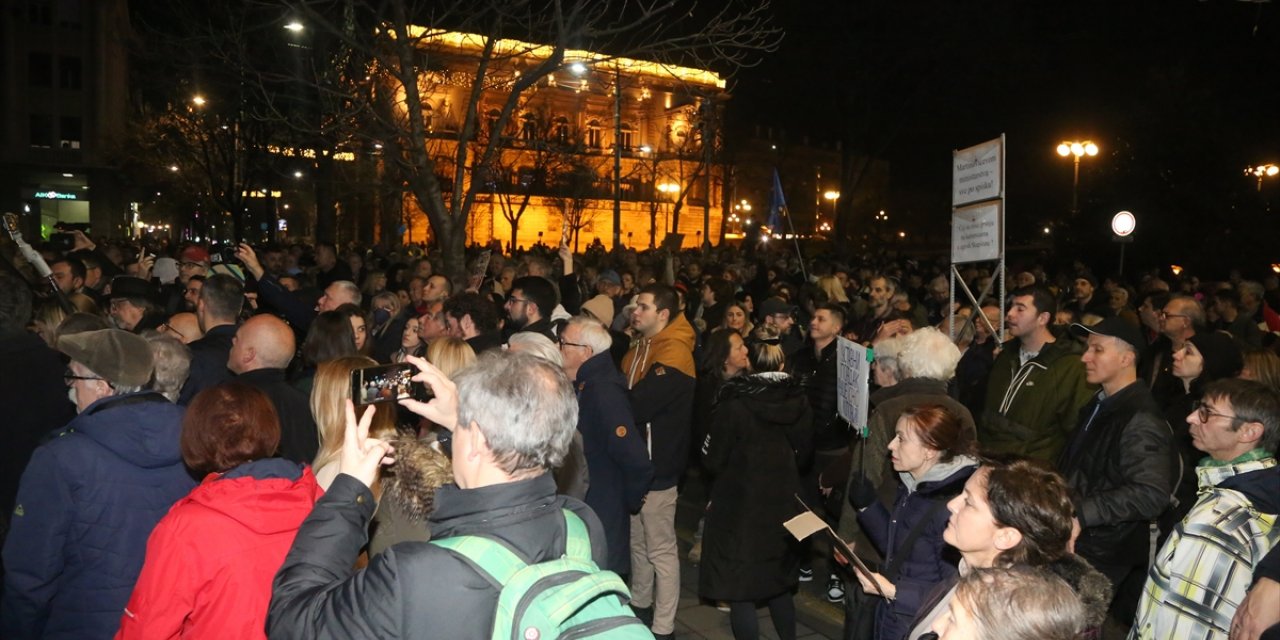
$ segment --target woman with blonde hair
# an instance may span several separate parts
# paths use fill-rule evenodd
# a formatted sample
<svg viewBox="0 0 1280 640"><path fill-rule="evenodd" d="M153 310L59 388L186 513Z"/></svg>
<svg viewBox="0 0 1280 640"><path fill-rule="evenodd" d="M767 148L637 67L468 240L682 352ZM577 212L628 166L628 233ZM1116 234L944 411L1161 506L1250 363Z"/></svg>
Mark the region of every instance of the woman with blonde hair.
<svg viewBox="0 0 1280 640"><path fill-rule="evenodd" d="M723 319L718 329L729 329L738 333L744 339L750 337L754 331L755 327L751 320L746 306L742 303L734 301L725 307Z"/></svg>
<svg viewBox="0 0 1280 640"><path fill-rule="evenodd" d="M373 359L363 356L345 356L323 362L317 368L310 396L311 411L316 424L319 448L312 465L318 482L326 491L337 475L346 423L345 412L345 402L351 398L350 376L353 370L378 364ZM384 437L395 431L395 406L390 404L378 405L370 431L370 437Z"/></svg>
<svg viewBox="0 0 1280 640"><path fill-rule="evenodd" d="M451 337L441 337L431 342L427 350L427 361L438 368L445 376L450 378L459 370L475 362L476 356L472 348L462 339Z"/></svg>
<svg viewBox="0 0 1280 640"><path fill-rule="evenodd" d="M816 284L818 289L827 296L827 302L844 304L848 304L850 301L839 279L833 275L829 275L819 277Z"/></svg>

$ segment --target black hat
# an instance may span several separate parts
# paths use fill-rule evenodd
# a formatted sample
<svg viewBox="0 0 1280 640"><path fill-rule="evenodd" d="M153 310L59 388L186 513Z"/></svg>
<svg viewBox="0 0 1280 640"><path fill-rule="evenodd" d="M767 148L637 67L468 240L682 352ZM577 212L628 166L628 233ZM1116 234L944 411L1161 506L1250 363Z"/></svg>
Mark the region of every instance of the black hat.
<svg viewBox="0 0 1280 640"><path fill-rule="evenodd" d="M761 306L761 311L762 317L772 316L778 314L793 314L797 309L796 305L791 305L781 298L777 297L770 297L763 302Z"/></svg>
<svg viewBox="0 0 1280 640"><path fill-rule="evenodd" d="M1203 371L1200 377L1209 382L1223 378L1233 377L1238 374L1244 365L1242 351L1238 344L1229 335L1219 332L1197 333L1189 338L1203 358Z"/></svg>
<svg viewBox="0 0 1280 640"><path fill-rule="evenodd" d="M153 300L155 296L154 287L147 281L133 276L116 276L111 281L109 299L115 299L119 298Z"/></svg>
<svg viewBox="0 0 1280 640"><path fill-rule="evenodd" d="M1147 345L1139 328L1122 318L1113 316L1106 318L1091 326L1075 323L1069 326L1072 335L1086 339L1090 334L1117 338L1131 345L1136 353L1140 356Z"/></svg>

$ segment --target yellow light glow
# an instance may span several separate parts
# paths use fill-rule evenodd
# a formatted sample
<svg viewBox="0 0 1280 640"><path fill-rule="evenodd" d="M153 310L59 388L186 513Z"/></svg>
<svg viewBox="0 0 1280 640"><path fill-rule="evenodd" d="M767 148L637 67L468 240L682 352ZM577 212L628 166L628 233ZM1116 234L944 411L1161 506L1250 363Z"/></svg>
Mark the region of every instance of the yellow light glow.
<svg viewBox="0 0 1280 640"><path fill-rule="evenodd" d="M1171 271L1175 276L1179 276L1183 271L1183 267L1179 265L1173 264L1169 266Z"/></svg>
<svg viewBox="0 0 1280 640"><path fill-rule="evenodd" d="M831 190L827 190L823 195L824 198L828 200L838 200L841 195L839 191Z"/></svg>
<svg viewBox="0 0 1280 640"><path fill-rule="evenodd" d="M562 58L587 67L594 67L631 76L648 76L710 86L721 89L726 88L726 81L717 74L706 70L628 58L616 58L590 51L565 49ZM483 35L448 31L419 26L409 26L407 36L417 41L420 47L444 46L473 51L480 51L484 49L487 38ZM535 44L512 39L500 39L494 42L493 53L499 57L523 57L536 60L549 58L556 52L552 46Z"/></svg>
<svg viewBox="0 0 1280 640"><path fill-rule="evenodd" d="M1069 145L1064 142L1057 146L1057 153L1064 157L1070 155L1071 149Z"/></svg>

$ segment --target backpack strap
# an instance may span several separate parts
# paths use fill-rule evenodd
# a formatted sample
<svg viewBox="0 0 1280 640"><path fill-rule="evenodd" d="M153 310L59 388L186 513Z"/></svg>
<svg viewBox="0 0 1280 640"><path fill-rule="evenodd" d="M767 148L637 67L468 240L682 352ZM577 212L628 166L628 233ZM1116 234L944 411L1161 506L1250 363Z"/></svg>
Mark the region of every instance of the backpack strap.
<svg viewBox="0 0 1280 640"><path fill-rule="evenodd" d="M460 555L487 574L500 586L505 585L519 571L529 565L503 543L488 537L477 535L465 535L442 539L434 540L430 543L450 550ZM567 509L562 509L566 530L565 557L592 561L591 546L587 527L578 515Z"/></svg>
<svg viewBox="0 0 1280 640"><path fill-rule="evenodd" d="M940 499L930 499L931 504L922 517L910 531L907 537L899 547L883 574L885 578L892 581L897 578L902 565L931 520L946 504L948 500Z"/></svg>

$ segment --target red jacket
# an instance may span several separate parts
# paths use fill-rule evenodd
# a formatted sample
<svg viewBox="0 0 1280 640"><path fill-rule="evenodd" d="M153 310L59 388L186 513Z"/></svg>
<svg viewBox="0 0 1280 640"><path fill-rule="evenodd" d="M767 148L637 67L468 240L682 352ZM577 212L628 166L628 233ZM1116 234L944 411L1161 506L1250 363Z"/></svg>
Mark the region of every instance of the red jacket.
<svg viewBox="0 0 1280 640"><path fill-rule="evenodd" d="M292 544L299 527L323 492L309 468L278 459L250 462L224 475L211 474L186 497L176 503L149 536L145 562L121 621L116 639L151 638L266 638L264 630L273 579Z"/></svg>

